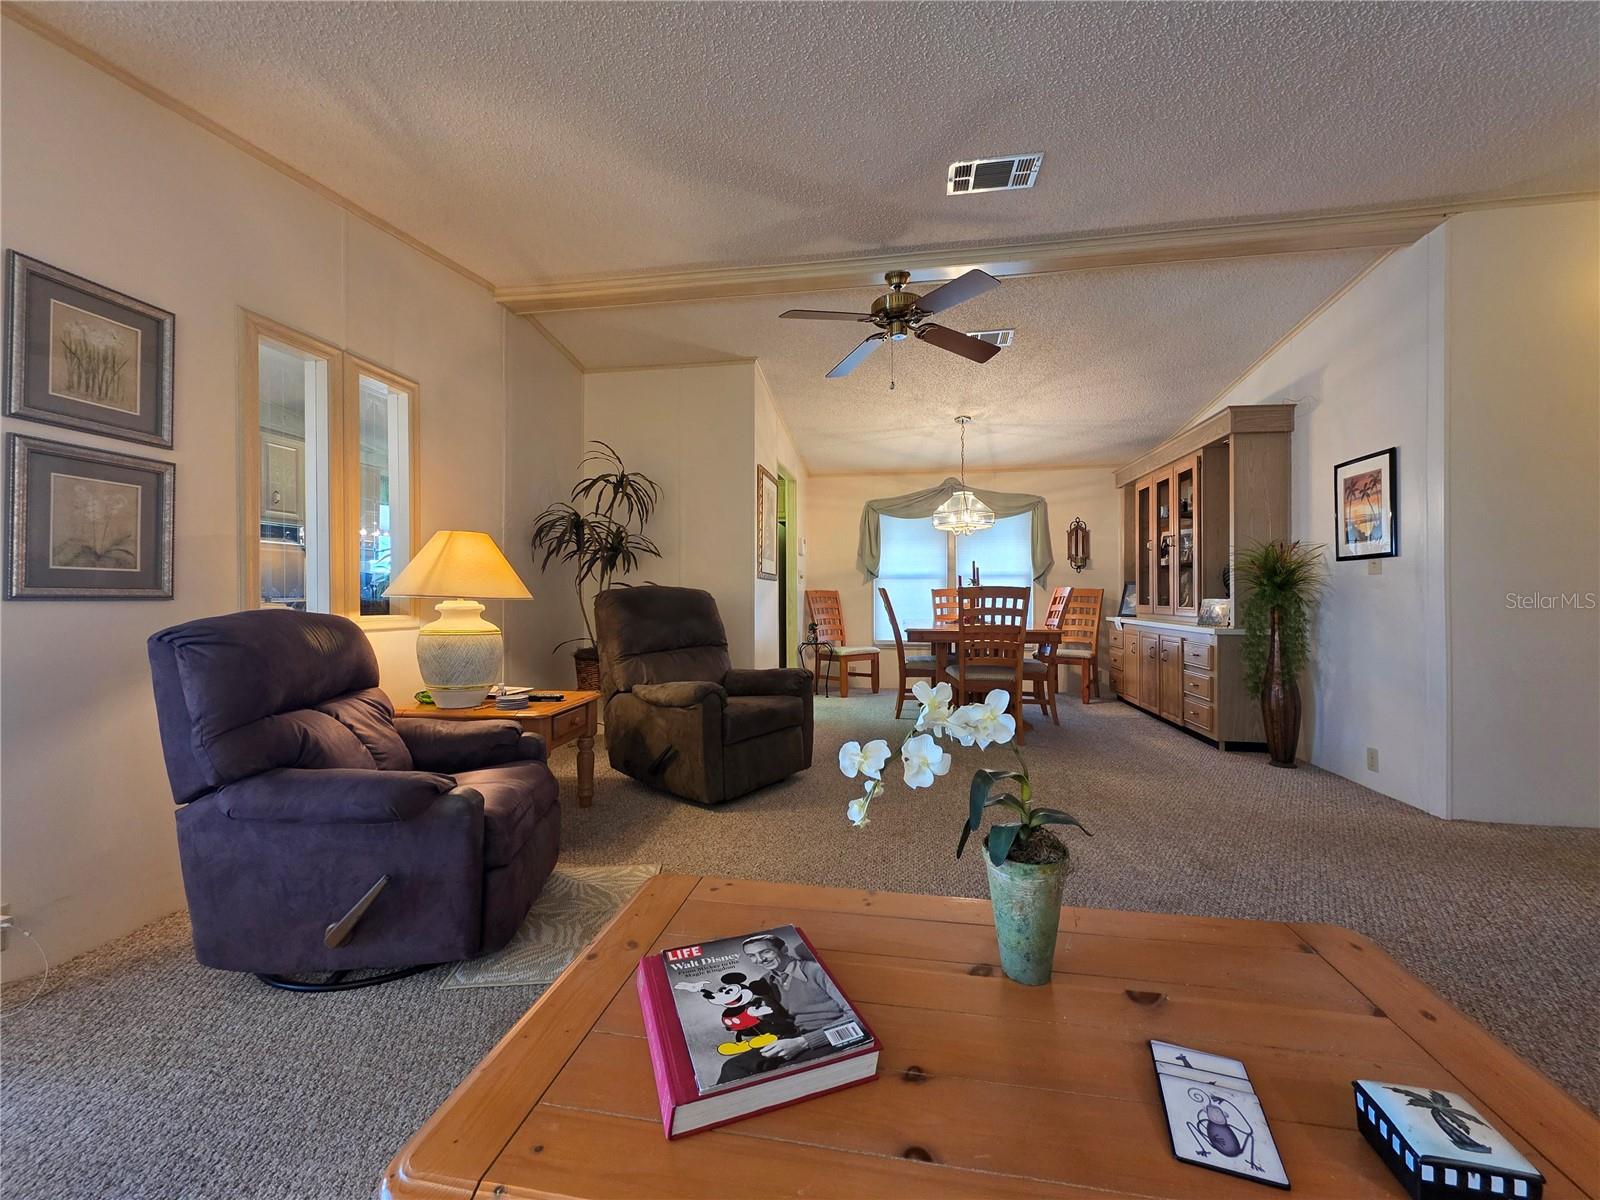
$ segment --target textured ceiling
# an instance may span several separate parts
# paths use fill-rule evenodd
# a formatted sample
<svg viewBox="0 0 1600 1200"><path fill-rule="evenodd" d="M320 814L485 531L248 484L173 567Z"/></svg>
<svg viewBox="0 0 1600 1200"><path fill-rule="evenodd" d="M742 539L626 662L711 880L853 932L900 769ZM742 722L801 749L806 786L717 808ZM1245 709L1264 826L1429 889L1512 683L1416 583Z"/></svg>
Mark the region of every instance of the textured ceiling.
<svg viewBox="0 0 1600 1200"><path fill-rule="evenodd" d="M957 448L952 417L965 411L979 418L967 435L969 464L1002 466L1122 463L1161 441L1235 380L1262 352L1379 256L1372 251L1343 251L1078 272L1006 280L998 289L948 311L939 321L965 331L1015 327L1016 343L982 366L922 343L902 343L894 352L896 388L889 391L890 355L883 347L847 378L829 381L822 376L871 330L841 322L781 321L776 314L791 307L864 311L876 294L872 289L549 313L538 320L588 368L698 363L725 357L757 357L809 470L819 472L953 467Z"/></svg>
<svg viewBox="0 0 1600 1200"><path fill-rule="evenodd" d="M1053 4L125 3L42 3L31 10L50 24L500 286L671 267L738 265L1434 202L1593 189L1597 180L1596 93L1599 8L1594 5L1529 3ZM1046 154L1040 182L1031 192L946 198L944 169L955 158L1028 151Z"/></svg>

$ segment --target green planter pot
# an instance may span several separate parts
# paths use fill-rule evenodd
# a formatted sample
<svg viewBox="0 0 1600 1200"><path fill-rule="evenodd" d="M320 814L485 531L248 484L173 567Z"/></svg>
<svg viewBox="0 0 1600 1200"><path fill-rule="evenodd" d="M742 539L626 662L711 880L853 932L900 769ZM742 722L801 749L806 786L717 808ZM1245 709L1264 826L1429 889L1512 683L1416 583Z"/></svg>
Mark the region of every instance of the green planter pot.
<svg viewBox="0 0 1600 1200"><path fill-rule="evenodd" d="M1068 861L1040 865L1005 861L998 867L984 854L1002 969L1010 979L1028 986L1044 985L1050 981Z"/></svg>

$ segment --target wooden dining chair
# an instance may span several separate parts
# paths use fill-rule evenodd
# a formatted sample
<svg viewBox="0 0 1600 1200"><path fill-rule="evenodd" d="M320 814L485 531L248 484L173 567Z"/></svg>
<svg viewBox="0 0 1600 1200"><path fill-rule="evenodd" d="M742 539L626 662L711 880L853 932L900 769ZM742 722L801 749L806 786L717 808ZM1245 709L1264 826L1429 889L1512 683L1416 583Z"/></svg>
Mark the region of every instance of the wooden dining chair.
<svg viewBox="0 0 1600 1200"><path fill-rule="evenodd" d="M1099 695L1098 666L1098 649L1104 588L1073 588L1061 626L1062 638L1055 655L1057 663L1079 666L1082 676L1082 702L1086 704Z"/></svg>
<svg viewBox="0 0 1600 1200"><path fill-rule="evenodd" d="M817 681L821 682L826 675L828 659L836 664L840 698L848 698L851 663L867 663L868 673L855 672L855 678L869 678L872 693L877 694L879 687L879 648L873 644L850 645L846 638L839 592L835 590L806 589L805 596L809 622L815 625L817 640L831 643L831 651L825 656L819 653Z"/></svg>
<svg viewBox="0 0 1600 1200"><path fill-rule="evenodd" d="M1047 642L1032 647L1024 669L1024 678L1031 685L1025 701L1037 704L1041 710L1048 713L1055 724L1060 724L1056 704L1059 670L1057 654L1060 642ZM1057 587L1053 591L1042 628L1060 631L1066 613L1069 599L1073 589L1069 587Z"/></svg>
<svg viewBox="0 0 1600 1200"><path fill-rule="evenodd" d="M932 592L932 601L933 623L939 626L958 626L961 608L958 588L934 588Z"/></svg>
<svg viewBox="0 0 1600 1200"><path fill-rule="evenodd" d="M959 588L960 624L956 637L956 664L945 671L959 705L981 698L994 688L1004 688L1011 696L1010 712L1016 720L1016 742L1024 745L1024 722L1022 710L1023 682L1026 657L1024 649L1031 587L977 587Z"/></svg>
<svg viewBox="0 0 1600 1200"><path fill-rule="evenodd" d="M898 693L896 699L895 718L899 720L905 701L912 699L911 684L914 679L925 678L931 682L936 679L938 674L936 657L932 654L907 654L901 629L887 589L880 586L878 590L890 622L895 642L899 673Z"/></svg>

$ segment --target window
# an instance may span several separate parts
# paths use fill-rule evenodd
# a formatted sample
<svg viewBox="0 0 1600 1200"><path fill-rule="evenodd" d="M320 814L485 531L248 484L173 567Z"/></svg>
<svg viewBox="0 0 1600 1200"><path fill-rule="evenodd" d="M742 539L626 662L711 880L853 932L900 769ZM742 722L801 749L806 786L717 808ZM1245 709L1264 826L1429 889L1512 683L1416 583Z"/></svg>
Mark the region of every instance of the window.
<svg viewBox="0 0 1600 1200"><path fill-rule="evenodd" d="M405 566L413 549L411 487L415 473L412 466L414 443L411 433L413 384L353 358L350 363L351 383L350 441L355 445L357 458L356 517L358 521L356 555L359 612L363 617L409 615L410 603L383 598L390 579Z"/></svg>
<svg viewBox="0 0 1600 1200"><path fill-rule="evenodd" d="M247 469L257 474L258 486L245 488L241 501L243 606L344 613L373 626L412 622L414 602L385 600L382 594L393 574L404 566L415 543L418 391L415 384L320 341L250 314L245 314L241 360L241 412Z"/></svg>
<svg viewBox="0 0 1600 1200"><path fill-rule="evenodd" d="M970 580L973 562L977 562L983 584L991 586L1032 586L1032 513L998 519L991 529L959 537L933 529L930 519L879 517L880 549L879 575L874 586L874 640L892 642L894 633L876 587L886 588L902 629L932 624L931 589L957 585L958 580Z"/></svg>
<svg viewBox="0 0 1600 1200"><path fill-rule="evenodd" d="M902 629L930 625L932 621L931 590L949 584L951 535L934 529L929 518L908 519L879 516L880 564L874 590L874 639L880 641L893 641L893 632L877 586L887 590Z"/></svg>

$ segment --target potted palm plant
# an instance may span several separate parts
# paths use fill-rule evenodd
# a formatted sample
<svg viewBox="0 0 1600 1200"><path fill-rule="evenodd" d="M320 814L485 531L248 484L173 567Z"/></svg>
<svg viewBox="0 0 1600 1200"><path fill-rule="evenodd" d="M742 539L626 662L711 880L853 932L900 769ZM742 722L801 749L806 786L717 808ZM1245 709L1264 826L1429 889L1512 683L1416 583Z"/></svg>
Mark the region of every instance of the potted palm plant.
<svg viewBox="0 0 1600 1200"><path fill-rule="evenodd" d="M577 642L574 658L578 687L587 690L600 690L598 655L585 588L592 585L597 592L610 588L616 575L634 571L644 557L660 557L660 550L644 531L660 498L660 486L643 473L628 471L620 456L609 444L597 440L590 443L597 448L580 460L579 469L598 468L594 473L575 482L568 501L552 503L537 518L530 546L542 572L555 560L574 567L574 588L587 636L560 643L555 648Z"/></svg>
<svg viewBox="0 0 1600 1200"><path fill-rule="evenodd" d="M1323 547L1279 540L1258 544L1245 551L1235 565L1234 576L1244 593L1240 611L1244 630L1244 680L1251 695L1259 697L1271 764L1294 769L1301 722L1301 700L1297 679L1310 657L1312 622L1325 580Z"/></svg>
<svg viewBox="0 0 1600 1200"><path fill-rule="evenodd" d="M986 809L999 809L1016 816L1016 822L992 825L984 837L990 892L1002 969L1011 980L1031 986L1050 982L1069 853L1066 844L1045 825L1075 826L1089 833L1076 818L1063 810L1034 805L1028 767L1016 746L1018 771L976 770L970 783L968 815L955 850L959 859L972 833L980 829ZM952 756L938 744L946 734L965 747L1011 743L1015 733L1015 718L1008 713L1010 694L998 688L981 701L952 710L950 684L919 681L912 690L920 705L916 722L899 749L907 788L928 787L951 769ZM840 770L848 777L864 776L865 793L848 804L847 817L857 829L867 825L870 805L887 789L881 774L891 754L887 741L878 738L865 744L846 742L839 751Z"/></svg>

